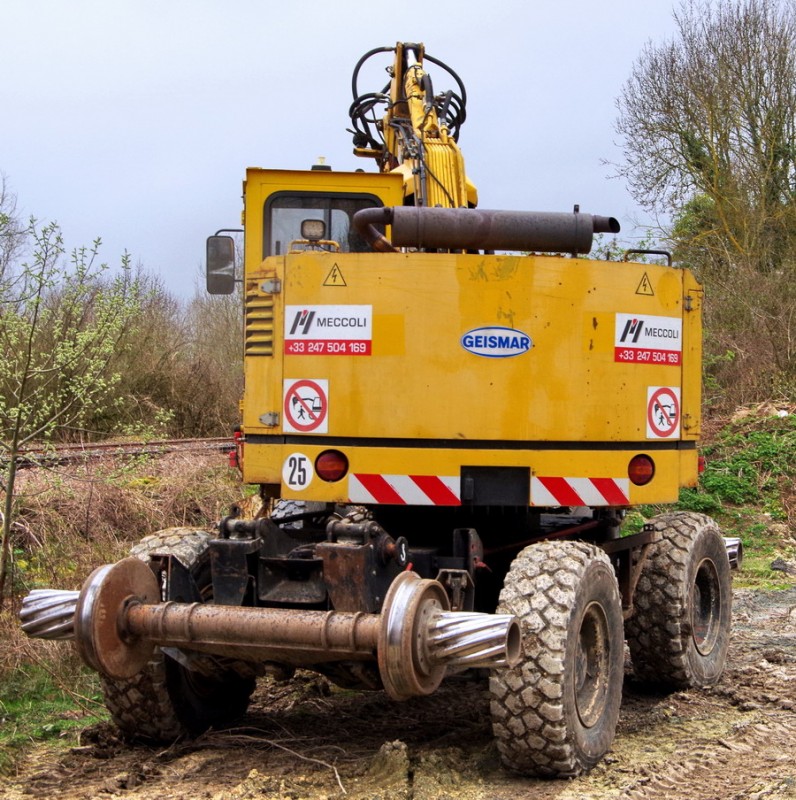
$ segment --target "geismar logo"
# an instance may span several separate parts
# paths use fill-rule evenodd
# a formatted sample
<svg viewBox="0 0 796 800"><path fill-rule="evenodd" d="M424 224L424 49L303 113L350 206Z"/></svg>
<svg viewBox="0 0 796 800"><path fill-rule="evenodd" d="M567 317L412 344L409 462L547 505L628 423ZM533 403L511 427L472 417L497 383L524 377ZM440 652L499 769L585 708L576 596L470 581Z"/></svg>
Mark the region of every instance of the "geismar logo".
<svg viewBox="0 0 796 800"><path fill-rule="evenodd" d="M492 358L504 358L520 355L528 352L533 345L530 337L522 331L510 328L494 326L489 326L470 330L463 334L460 341L463 348L475 355Z"/></svg>

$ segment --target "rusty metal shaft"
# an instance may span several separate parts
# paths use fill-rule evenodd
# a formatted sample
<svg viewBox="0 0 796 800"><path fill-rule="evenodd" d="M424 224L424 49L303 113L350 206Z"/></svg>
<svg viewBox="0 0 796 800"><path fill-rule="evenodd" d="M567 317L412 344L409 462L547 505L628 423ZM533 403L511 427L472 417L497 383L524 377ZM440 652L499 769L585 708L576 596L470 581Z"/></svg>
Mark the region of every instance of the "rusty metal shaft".
<svg viewBox="0 0 796 800"><path fill-rule="evenodd" d="M126 636L144 639L156 644L224 654L229 653L231 647L238 656L248 655L249 660L274 658L281 651L296 651L300 661L300 651L306 651L312 663L332 660L374 658L380 625L379 615L373 614L310 610L236 607L197 603L187 604L168 602L146 605L133 603L127 607L121 624Z"/></svg>
<svg viewBox="0 0 796 800"><path fill-rule="evenodd" d="M135 558L97 568L86 581L74 606L74 594L48 592L30 601L24 622L30 636L65 638L73 629L76 648L86 663L109 678L118 680L131 678L146 666L157 646L194 651L253 662L266 661L309 667L336 661L377 661L384 688L395 700L432 693L438 686L449 667L497 667L514 665L520 659L521 643L519 624L514 616L451 612L445 588L437 581L425 579L410 571L400 572L391 585L380 613L351 612L231 606L197 603L161 602L160 584L147 564Z"/></svg>

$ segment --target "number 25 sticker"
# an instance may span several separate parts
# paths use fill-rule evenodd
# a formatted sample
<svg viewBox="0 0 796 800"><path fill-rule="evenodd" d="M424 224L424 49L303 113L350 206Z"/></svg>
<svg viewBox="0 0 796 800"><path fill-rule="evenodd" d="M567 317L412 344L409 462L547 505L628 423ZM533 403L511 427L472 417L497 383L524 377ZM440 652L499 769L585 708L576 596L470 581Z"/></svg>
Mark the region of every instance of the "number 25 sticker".
<svg viewBox="0 0 796 800"><path fill-rule="evenodd" d="M310 458L300 453L295 453L290 455L286 458L283 466L282 477L283 481L290 489L297 490L302 490L308 487L312 479L312 470Z"/></svg>

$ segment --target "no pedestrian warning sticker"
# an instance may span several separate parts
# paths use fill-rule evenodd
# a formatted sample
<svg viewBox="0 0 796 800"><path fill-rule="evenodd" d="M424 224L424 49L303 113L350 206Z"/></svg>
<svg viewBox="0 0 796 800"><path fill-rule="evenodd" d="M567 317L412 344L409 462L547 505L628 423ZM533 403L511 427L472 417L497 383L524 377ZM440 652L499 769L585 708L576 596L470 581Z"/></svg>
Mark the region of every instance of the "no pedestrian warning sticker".
<svg viewBox="0 0 796 800"><path fill-rule="evenodd" d="M680 400L680 387L648 387L647 410L647 439L670 439L679 437L681 411Z"/></svg>
<svg viewBox="0 0 796 800"><path fill-rule="evenodd" d="M284 409L283 430L288 432L305 433L328 433L328 379L289 379L284 381Z"/></svg>

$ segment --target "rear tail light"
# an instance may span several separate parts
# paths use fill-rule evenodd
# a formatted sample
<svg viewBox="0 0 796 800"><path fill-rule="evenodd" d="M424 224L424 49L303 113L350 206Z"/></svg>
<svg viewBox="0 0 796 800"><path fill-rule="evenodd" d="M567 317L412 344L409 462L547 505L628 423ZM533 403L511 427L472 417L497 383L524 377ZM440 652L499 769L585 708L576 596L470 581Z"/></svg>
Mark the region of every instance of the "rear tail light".
<svg viewBox="0 0 796 800"><path fill-rule="evenodd" d="M319 454L315 462L315 470L317 475L323 480L329 482L339 481L347 474L349 467L348 459L343 453L337 450L326 450Z"/></svg>
<svg viewBox="0 0 796 800"><path fill-rule="evenodd" d="M628 467L628 477L633 484L639 486L643 486L649 483L655 475L655 466L652 458L646 455L636 455L630 461Z"/></svg>
<svg viewBox="0 0 796 800"><path fill-rule="evenodd" d="M706 461L704 456L698 456L698 473L701 474L705 471Z"/></svg>
<svg viewBox="0 0 796 800"><path fill-rule="evenodd" d="M236 469L242 470L243 456L243 435L241 430L235 429L233 436L234 447L229 453L229 468Z"/></svg>

